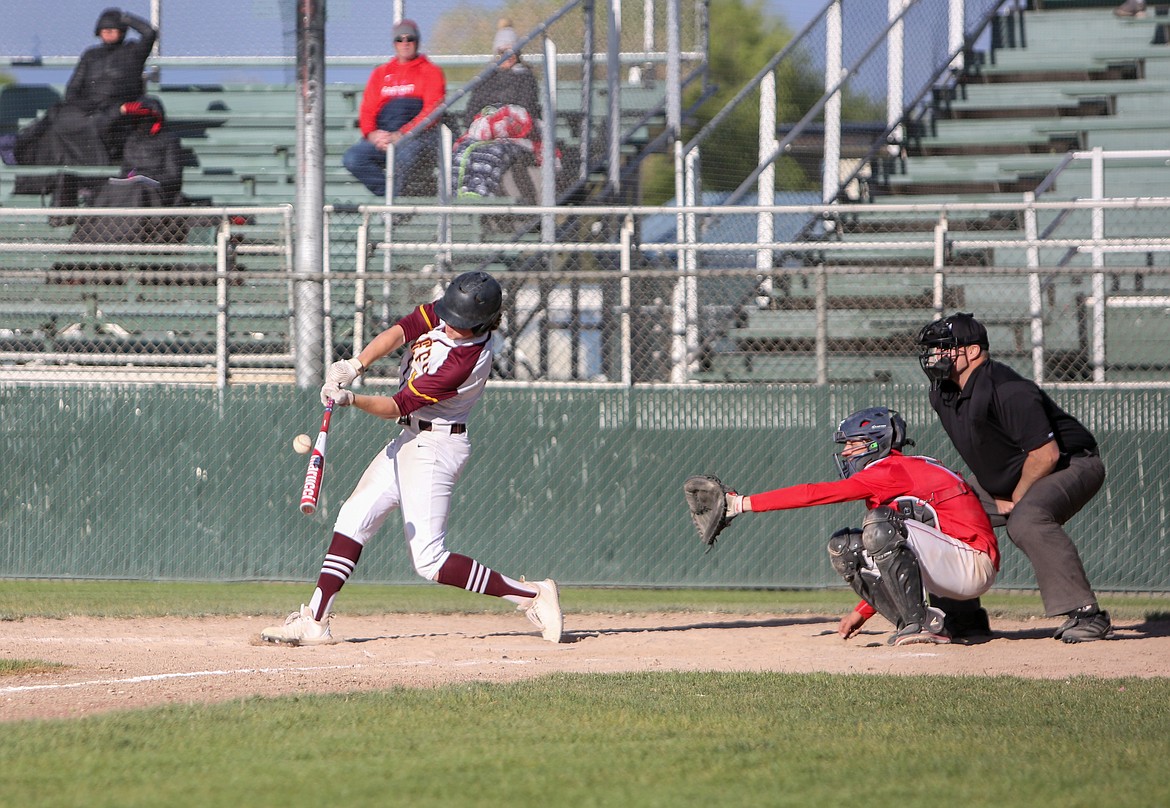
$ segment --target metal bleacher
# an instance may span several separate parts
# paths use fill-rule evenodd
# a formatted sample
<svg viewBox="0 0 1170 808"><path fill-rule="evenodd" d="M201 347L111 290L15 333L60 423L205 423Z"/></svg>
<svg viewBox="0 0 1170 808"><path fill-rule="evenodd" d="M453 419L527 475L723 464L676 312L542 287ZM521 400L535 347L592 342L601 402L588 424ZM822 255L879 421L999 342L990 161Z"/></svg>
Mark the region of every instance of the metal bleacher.
<svg viewBox="0 0 1170 808"><path fill-rule="evenodd" d="M249 217L247 210L292 206L296 193L296 87L289 84L163 84L147 88L165 105L168 124L191 155L182 180L186 203L208 212L202 227L192 228L183 246L202 245L198 257L141 251L73 254L70 238L76 216L36 212L53 202L47 193L16 192L17 176L52 178L62 172L99 181L116 174L118 167L0 166L0 208L31 215L4 219L7 239L19 242L0 256L0 267L14 271L0 278L0 351L15 362L86 362L104 353L132 354L145 366L211 366L226 335L228 352L258 371L254 379L286 379L272 369L291 368L293 345L293 291L288 236L271 217ZM327 84L325 88L325 203L335 211L328 247L333 270L353 270L356 253L355 227L359 205L380 204L342 165L342 154L359 139L357 112L364 84ZM430 243L446 231L454 242L504 243L539 239L539 228L520 226L531 220L482 214L479 207L514 204L510 198L456 200L467 212L441 218L425 209L439 200L433 196L401 196L394 205L415 211L393 216L394 242ZM624 94L623 123L628 134L623 157L640 147L661 115L664 88L632 86ZM568 82L559 87L558 144L571 160L578 146L581 122L580 84ZM380 328L377 311L397 311L431 289L415 289L416 284L370 284L366 328ZM61 87L28 86L7 90L26 101L5 124L10 132L34 118L60 96ZM335 281L331 314L339 350L353 337L353 282ZM494 272L508 271L512 263L495 251L454 253L451 269L485 267ZM218 222L231 219L231 250L226 283L217 276L214 249ZM434 267L435 254L404 252L393 257L395 271L426 271ZM457 132L464 100L450 107L444 120ZM605 86L602 82L593 100L595 110L605 110ZM606 166L599 159L593 171L603 178ZM223 316L222 292L231 318Z"/></svg>
<svg viewBox="0 0 1170 808"><path fill-rule="evenodd" d="M936 315L930 268L934 258L929 233L938 223L937 205L963 203L1013 204L1017 211L987 209L951 218L948 237L958 243L966 237L1007 242L1024 238L1024 223L1017 210L1026 193L1040 190L1045 201L1085 199L1092 196L1091 168L1087 160L1063 165L1068 151L1165 149L1170 141L1170 16L1156 15L1153 6L1146 19L1118 19L1101 3L1090 9L1045 2L1042 9L1025 12L1026 40L984 55L973 54L953 85L936 87L926 117L910 122L906 152L899 160L879 158L864 185L864 201L922 204L923 213L895 215L885 212L841 214L826 231L810 234L810 250L784 261L765 298L746 298L733 327L713 341L703 360L702 379L733 381L809 381L815 376L818 325L811 301L818 266L857 266L857 274L832 274L823 280L822 300L827 302L827 323L820 324L830 381L904 381L921 377L914 359L913 335ZM998 357L1030 371L1031 338L1027 287L984 272L965 275L955 267L1018 268L1027 266L1026 249L1009 246L965 250L948 246L945 311L1014 312L987 318ZM1169 275L1164 271L1145 275L1129 272L1110 275L1111 294L1124 296L1107 314L1111 380L1165 379L1170 369ZM1089 277L1067 274L1045 278L1045 338L1050 359L1045 374L1052 381L1083 380L1092 327L1085 327L1084 305L1092 293ZM1104 193L1111 197L1166 197L1168 173L1164 157L1109 165ZM1043 211L1038 218L1039 229L1058 225L1058 232L1088 232L1088 212ZM1164 228L1145 221L1113 218L1109 222L1110 237L1162 235ZM1170 256L1165 250L1141 256L1122 252L1104 255L1104 267L1131 267L1137 259L1164 270ZM1065 256L1064 266L1089 268L1091 257L1085 252ZM920 245L912 250L880 247L913 241ZM863 242L877 246L859 250L854 245ZM1150 361L1159 345L1161 361ZM1059 167L1055 180L1041 185Z"/></svg>

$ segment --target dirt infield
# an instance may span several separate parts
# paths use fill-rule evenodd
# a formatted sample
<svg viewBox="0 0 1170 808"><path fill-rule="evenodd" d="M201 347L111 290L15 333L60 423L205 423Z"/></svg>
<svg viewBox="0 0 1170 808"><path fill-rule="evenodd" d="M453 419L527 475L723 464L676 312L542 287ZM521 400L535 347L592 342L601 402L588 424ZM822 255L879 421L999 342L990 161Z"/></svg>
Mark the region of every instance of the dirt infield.
<svg viewBox="0 0 1170 808"><path fill-rule="evenodd" d="M816 615L638 614L567 614L565 642L556 646L544 642L521 615L397 615L335 618L334 634L345 640L334 645L302 648L274 646L258 641L259 631L274 621L265 618L31 619L0 623L0 659L39 659L64 665L53 671L0 678L0 721L72 717L159 705L213 703L242 697L344 692L467 682L509 682L556 672L698 671L702 670L1023 676L1032 678L1170 676L1170 622L1118 624L1114 640L1069 646L1050 639L1058 620L995 621L996 638L978 645L888 647L885 643L887 625L876 617L861 636L844 643L834 632L837 616Z"/></svg>

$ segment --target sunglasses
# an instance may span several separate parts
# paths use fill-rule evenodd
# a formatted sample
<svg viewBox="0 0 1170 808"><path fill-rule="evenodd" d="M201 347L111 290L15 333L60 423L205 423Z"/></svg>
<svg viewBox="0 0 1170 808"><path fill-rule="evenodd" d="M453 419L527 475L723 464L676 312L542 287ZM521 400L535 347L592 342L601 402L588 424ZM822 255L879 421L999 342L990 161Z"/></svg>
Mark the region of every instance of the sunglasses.
<svg viewBox="0 0 1170 808"><path fill-rule="evenodd" d="M395 37L394 41L397 43L414 43L418 41L418 37L407 35Z"/></svg>

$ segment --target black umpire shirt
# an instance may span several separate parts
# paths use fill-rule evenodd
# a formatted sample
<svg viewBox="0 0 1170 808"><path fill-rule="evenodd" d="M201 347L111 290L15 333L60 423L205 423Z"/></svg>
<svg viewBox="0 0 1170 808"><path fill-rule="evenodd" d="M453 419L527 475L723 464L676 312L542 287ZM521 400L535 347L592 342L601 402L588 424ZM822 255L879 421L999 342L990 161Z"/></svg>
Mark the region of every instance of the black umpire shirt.
<svg viewBox="0 0 1170 808"><path fill-rule="evenodd" d="M1055 404L1050 397L1033 382L1006 365L991 359L973 371L963 389L949 379L930 392L930 402L960 455L984 490L998 498L1009 499L1017 484L1028 453L1055 439L1062 454L1057 469L1067 467L1069 456L1096 452L1097 444L1091 433L1078 421Z"/></svg>

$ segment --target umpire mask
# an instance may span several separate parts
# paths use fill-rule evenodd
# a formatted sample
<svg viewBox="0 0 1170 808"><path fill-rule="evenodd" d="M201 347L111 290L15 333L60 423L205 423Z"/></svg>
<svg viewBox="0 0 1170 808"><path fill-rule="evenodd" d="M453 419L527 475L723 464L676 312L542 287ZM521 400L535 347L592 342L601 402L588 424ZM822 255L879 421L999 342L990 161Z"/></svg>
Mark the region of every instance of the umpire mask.
<svg viewBox="0 0 1170 808"><path fill-rule="evenodd" d="M959 312L941 320L932 321L920 330L918 337L920 366L930 381L933 388L950 378L955 366L954 354L947 354L954 349L968 345L979 345L986 351L989 343L986 329L972 314Z"/></svg>

